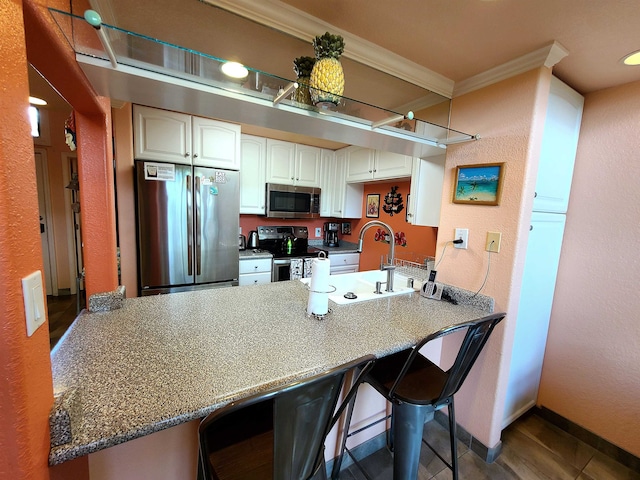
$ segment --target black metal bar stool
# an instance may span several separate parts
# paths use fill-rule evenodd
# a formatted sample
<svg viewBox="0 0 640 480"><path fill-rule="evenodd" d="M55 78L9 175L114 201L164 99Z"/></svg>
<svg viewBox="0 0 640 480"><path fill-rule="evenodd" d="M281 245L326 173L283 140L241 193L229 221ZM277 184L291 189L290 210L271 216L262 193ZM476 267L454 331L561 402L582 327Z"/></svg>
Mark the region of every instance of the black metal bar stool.
<svg viewBox="0 0 640 480"><path fill-rule="evenodd" d="M494 328L505 317L506 313L497 313L472 321L447 327L425 338L414 347L379 359L364 378L364 382L369 383L392 404L391 431L388 437L388 446L393 452L393 464L394 480L412 480L417 478L421 446L424 442L452 471L454 480L458 479L455 412L453 397L463 383ZM423 427L428 415L445 406L448 406L451 453L451 463L447 461L423 439ZM453 365L446 372L418 352L420 349L430 342L455 332L464 332L465 334ZM340 454L335 461L332 476L334 480L338 478L343 457L345 451L353 458L352 454L346 447L346 441L350 432L346 431L343 435ZM356 395L349 406L346 423L349 424ZM363 472L366 477L370 478L358 463L354 457L355 463ZM379 420L358 430L361 431L381 421Z"/></svg>
<svg viewBox="0 0 640 480"><path fill-rule="evenodd" d="M310 378L234 402L208 415L200 424L199 431L201 473L206 480L259 479L292 480L327 479L324 455L324 440L354 395L360 382L375 360L374 356L366 356ZM339 408L336 407L348 374L360 372Z"/></svg>

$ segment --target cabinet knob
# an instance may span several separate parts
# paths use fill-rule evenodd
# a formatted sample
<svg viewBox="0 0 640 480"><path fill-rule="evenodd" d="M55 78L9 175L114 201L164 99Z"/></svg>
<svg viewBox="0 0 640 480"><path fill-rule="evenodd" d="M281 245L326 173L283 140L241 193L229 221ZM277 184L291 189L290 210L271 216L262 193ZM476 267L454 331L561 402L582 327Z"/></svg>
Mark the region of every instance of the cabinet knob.
<svg viewBox="0 0 640 480"><path fill-rule="evenodd" d="M259 267L257 265L253 267L256 269Z"/></svg>
<svg viewBox="0 0 640 480"><path fill-rule="evenodd" d="M529 230L532 231L533 229L533 225L530 225L530 226Z"/></svg>
<svg viewBox="0 0 640 480"><path fill-rule="evenodd" d="M537 192L534 192L534 198L538 197L537 196Z"/></svg>
<svg viewBox="0 0 640 480"><path fill-rule="evenodd" d="M188 153L187 151L184 155L185 157L189 157L190 155L189 151Z"/></svg>
<svg viewBox="0 0 640 480"><path fill-rule="evenodd" d="M408 218L409 217L412 217L414 215L411 213L407 213Z"/></svg>
<svg viewBox="0 0 640 480"><path fill-rule="evenodd" d="M254 280L254 284L257 284L258 282L258 280Z"/></svg>
<svg viewBox="0 0 640 480"><path fill-rule="evenodd" d="M299 181L299 178L297 176L296 181Z"/></svg>
<svg viewBox="0 0 640 480"><path fill-rule="evenodd" d="M198 156L198 155L196 152L193 156L193 158L197 158Z"/></svg>
<svg viewBox="0 0 640 480"><path fill-rule="evenodd" d="M294 177L291 177L291 180L294 180Z"/></svg>
<svg viewBox="0 0 640 480"><path fill-rule="evenodd" d="M372 170L369 170L369 173L372 173Z"/></svg>
<svg viewBox="0 0 640 480"><path fill-rule="evenodd" d="M374 169L373 171L374 173L377 172L377 169Z"/></svg>

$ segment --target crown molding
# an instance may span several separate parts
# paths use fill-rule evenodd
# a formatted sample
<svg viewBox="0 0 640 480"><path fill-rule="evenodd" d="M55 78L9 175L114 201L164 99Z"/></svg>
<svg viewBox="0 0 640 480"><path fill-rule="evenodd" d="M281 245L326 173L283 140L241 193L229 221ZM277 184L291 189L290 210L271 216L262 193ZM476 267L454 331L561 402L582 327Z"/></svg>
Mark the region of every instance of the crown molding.
<svg viewBox="0 0 640 480"><path fill-rule="evenodd" d="M544 66L550 69L569 54L568 50L562 46L559 42L554 41L553 43L532 52L464 80L456 83L452 97L456 97L477 90L527 71Z"/></svg>
<svg viewBox="0 0 640 480"><path fill-rule="evenodd" d="M215 6L295 37L311 43L317 34L327 31L341 35L345 41L345 49L343 56L444 96L451 99L454 89L454 81L442 75L381 47L329 24L277 0L262 0L258 3L253 0L200 0L201 2Z"/></svg>

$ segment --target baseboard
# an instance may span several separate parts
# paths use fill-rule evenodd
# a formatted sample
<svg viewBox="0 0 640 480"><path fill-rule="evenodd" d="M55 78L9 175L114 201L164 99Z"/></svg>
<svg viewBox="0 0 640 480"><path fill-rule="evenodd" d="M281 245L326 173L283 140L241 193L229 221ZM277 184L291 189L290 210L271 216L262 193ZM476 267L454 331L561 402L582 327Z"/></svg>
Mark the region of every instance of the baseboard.
<svg viewBox="0 0 640 480"><path fill-rule="evenodd" d="M499 456L502 450L502 442L499 442L495 447L488 447L481 442L457 423L456 432L457 439L466 446L488 464L493 463ZM448 416L439 410L435 414L434 419L441 425L448 430Z"/></svg>
<svg viewBox="0 0 640 480"><path fill-rule="evenodd" d="M383 432L353 448L350 451L358 461L359 461L379 450L386 447L386 432ZM341 471L353 464L352 458L345 451L340 469ZM336 459L335 458L327 462L327 470L329 477L332 471L334 463Z"/></svg>
<svg viewBox="0 0 640 480"><path fill-rule="evenodd" d="M556 413L544 407L536 407L532 408L530 412L537 415L552 424L587 444L621 464L635 471L640 473L640 458L628 452L586 429L578 425Z"/></svg>

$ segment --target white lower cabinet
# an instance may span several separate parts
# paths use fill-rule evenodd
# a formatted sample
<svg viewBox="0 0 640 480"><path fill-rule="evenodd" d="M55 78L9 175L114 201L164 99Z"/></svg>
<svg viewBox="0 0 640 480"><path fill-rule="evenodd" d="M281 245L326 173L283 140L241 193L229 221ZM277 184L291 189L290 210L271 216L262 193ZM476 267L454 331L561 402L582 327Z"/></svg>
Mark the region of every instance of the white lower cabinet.
<svg viewBox="0 0 640 480"><path fill-rule="evenodd" d="M239 285L254 285L267 283L271 283L272 258L263 258L255 259L250 257L246 258L241 257L239 264Z"/></svg>
<svg viewBox="0 0 640 480"><path fill-rule="evenodd" d="M328 257L330 261L330 275L344 274L349 273L354 273L359 271L359 261L360 253L330 253Z"/></svg>

